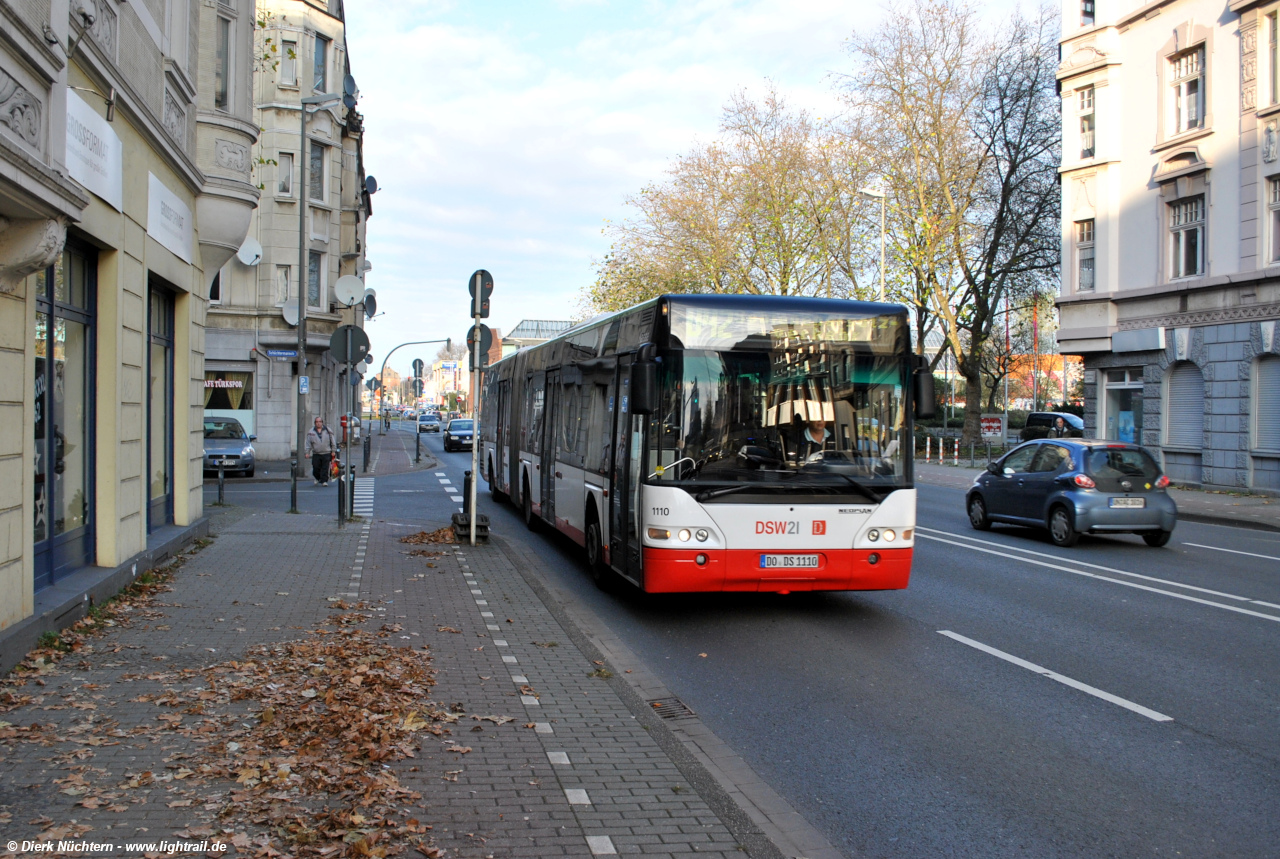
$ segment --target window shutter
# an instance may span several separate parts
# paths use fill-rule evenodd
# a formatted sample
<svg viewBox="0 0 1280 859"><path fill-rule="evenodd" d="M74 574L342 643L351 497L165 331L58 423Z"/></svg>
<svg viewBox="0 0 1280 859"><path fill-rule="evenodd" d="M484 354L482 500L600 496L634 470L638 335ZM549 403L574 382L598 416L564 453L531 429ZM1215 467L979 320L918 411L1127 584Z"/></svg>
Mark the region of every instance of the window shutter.
<svg viewBox="0 0 1280 859"><path fill-rule="evenodd" d="M1174 366L1169 376L1167 402L1167 423L1166 444L1173 447L1200 449L1204 443L1204 384L1201 372L1195 364L1185 362Z"/></svg>
<svg viewBox="0 0 1280 859"><path fill-rule="evenodd" d="M1267 357L1260 360L1257 365L1255 416L1255 440L1254 445L1256 449L1272 451L1280 450L1280 357Z"/></svg>

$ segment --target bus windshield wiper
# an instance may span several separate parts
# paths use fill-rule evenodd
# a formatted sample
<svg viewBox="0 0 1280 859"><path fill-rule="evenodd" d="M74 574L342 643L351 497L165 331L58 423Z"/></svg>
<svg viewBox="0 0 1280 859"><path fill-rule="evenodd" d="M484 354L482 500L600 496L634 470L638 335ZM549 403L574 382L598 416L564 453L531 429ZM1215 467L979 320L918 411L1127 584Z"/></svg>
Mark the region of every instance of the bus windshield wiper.
<svg viewBox="0 0 1280 859"><path fill-rule="evenodd" d="M846 474L837 475L842 478L862 495L873 502L879 505L883 500L883 496L878 496L873 490Z"/></svg>

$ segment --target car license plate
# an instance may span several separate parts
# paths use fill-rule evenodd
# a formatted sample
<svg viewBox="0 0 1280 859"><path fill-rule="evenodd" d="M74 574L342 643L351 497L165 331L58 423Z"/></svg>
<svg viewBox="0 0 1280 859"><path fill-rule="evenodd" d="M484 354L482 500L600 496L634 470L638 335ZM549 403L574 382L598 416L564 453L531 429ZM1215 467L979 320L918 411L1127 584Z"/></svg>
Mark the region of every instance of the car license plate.
<svg viewBox="0 0 1280 859"><path fill-rule="evenodd" d="M1110 507L1115 508L1145 508L1145 499L1128 497L1118 498L1114 497L1109 500Z"/></svg>
<svg viewBox="0 0 1280 859"><path fill-rule="evenodd" d="M761 554L760 559L760 568L765 569L783 568L794 569L816 569L819 565L819 556L815 554L798 555L788 554Z"/></svg>
<svg viewBox="0 0 1280 859"><path fill-rule="evenodd" d="M218 465L229 466L238 464L235 460L224 458L215 460L215 464Z"/></svg>

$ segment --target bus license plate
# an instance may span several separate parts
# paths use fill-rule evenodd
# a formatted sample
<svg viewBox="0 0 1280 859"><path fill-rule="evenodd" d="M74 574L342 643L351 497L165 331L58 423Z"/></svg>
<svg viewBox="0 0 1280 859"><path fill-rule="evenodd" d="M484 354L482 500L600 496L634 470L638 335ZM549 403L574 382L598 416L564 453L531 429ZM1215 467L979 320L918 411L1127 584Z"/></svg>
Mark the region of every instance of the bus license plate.
<svg viewBox="0 0 1280 859"><path fill-rule="evenodd" d="M1117 508L1145 508L1145 499L1139 498L1123 497L1125 498L1110 498L1109 503L1110 507Z"/></svg>
<svg viewBox="0 0 1280 859"><path fill-rule="evenodd" d="M794 569L816 569L819 565L819 556L815 554L797 555L761 554L760 559L760 568L765 569L781 568Z"/></svg>

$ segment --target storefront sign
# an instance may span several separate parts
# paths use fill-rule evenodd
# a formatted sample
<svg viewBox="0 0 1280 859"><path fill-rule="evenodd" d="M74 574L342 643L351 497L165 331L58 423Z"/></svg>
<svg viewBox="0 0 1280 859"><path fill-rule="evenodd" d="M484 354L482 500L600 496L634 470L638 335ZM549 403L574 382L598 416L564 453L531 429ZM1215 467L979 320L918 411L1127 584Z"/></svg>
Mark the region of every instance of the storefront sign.
<svg viewBox="0 0 1280 859"><path fill-rule="evenodd" d="M193 262L194 228L191 211L181 199L170 191L155 174L149 174L149 197L147 233L163 246L188 263Z"/></svg>
<svg viewBox="0 0 1280 859"><path fill-rule="evenodd" d="M123 182L122 143L111 126L92 107L73 91L67 90L67 132L66 161L71 177L118 211L122 210Z"/></svg>
<svg viewBox="0 0 1280 859"><path fill-rule="evenodd" d="M244 381L236 380L214 379L206 379L204 383L206 388L244 388Z"/></svg>

